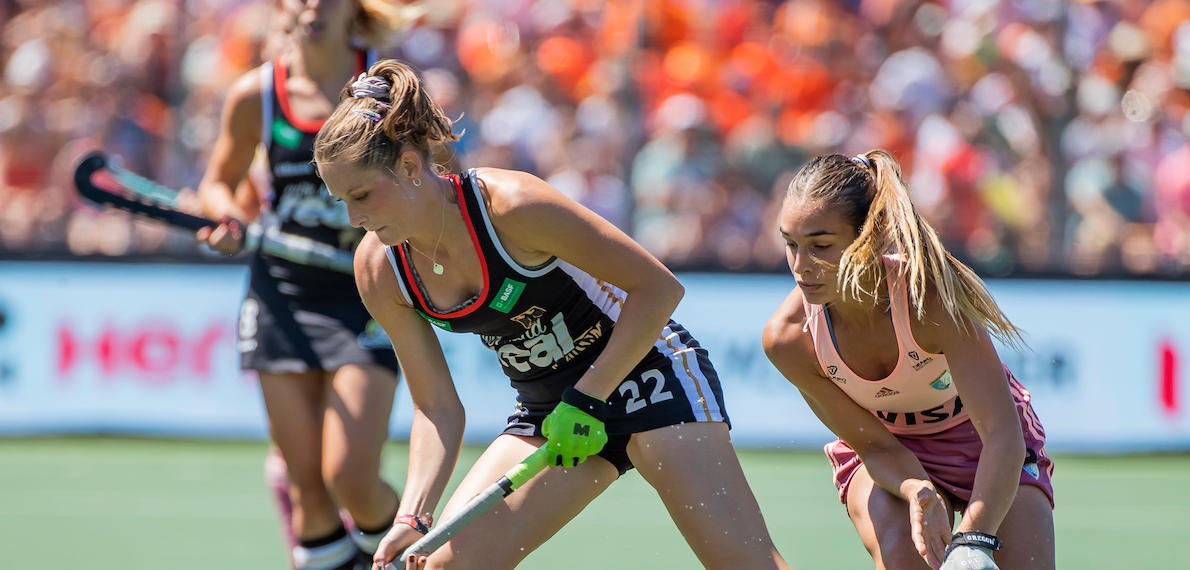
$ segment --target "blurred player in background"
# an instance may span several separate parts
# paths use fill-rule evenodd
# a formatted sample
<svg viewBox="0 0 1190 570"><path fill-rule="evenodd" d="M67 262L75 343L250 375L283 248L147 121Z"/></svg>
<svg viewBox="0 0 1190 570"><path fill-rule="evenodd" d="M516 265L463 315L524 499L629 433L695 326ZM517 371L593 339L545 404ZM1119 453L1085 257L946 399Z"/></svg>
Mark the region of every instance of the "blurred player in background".
<svg viewBox="0 0 1190 570"><path fill-rule="evenodd" d="M355 259L361 295L375 318L391 333L415 405L408 476L399 521L382 543L374 562L382 567L424 534L457 460L464 428L464 413L433 327L480 334L518 391L518 404L505 430L475 464L444 509L447 516L541 446L549 446L550 464L565 468L539 474L429 557L400 563L408 567L513 568L578 513L623 473L635 466L659 494L691 548L707 568L788 568L774 547L732 447L718 379L705 351L670 315L683 294L682 286L661 263L612 225L529 173L488 168L444 176L430 159L431 146L457 139L450 122L429 98L419 78L403 63L386 59L344 90L343 100L315 142L315 158L331 192L345 201L353 224L369 230Z"/></svg>
<svg viewBox="0 0 1190 570"><path fill-rule="evenodd" d="M840 439L826 446L842 501L877 569L933 568L979 570L994 568L1042 570L1054 567L1052 464L1043 449L1045 434L1029 403L1029 395L999 360L991 336L1014 345L1021 334L996 305L979 277L945 251L932 228L914 212L898 163L886 152L877 150L852 158L836 155L818 157L805 166L790 184L780 215L780 230L787 244L787 259L798 284L769 322L764 335L765 349L773 363L800 391L814 412ZM951 535L955 511L963 514L955 535Z"/></svg>
<svg viewBox="0 0 1190 570"><path fill-rule="evenodd" d="M242 367L258 372L273 438L285 465L270 461L269 472L288 472L292 531L297 540L291 559L299 569L324 570L367 567L378 543L391 526L400 499L379 474L381 449L386 437L399 368L386 336L362 307L353 277L257 253L252 260L249 290L240 312L239 343ZM333 110L340 86L376 58L363 47L379 43L416 14L412 10L378 0L279 0L278 6L288 38L279 56L238 79L227 96L221 130L198 193L205 215L228 221L213 230L201 230L197 237L219 251L233 253L242 246L241 223L260 217L262 223L352 252L364 233L349 226L345 205L328 195L312 164L314 135ZM259 147L267 160L270 182L263 196L244 182ZM357 531L349 534L339 516L340 507L349 513Z"/></svg>

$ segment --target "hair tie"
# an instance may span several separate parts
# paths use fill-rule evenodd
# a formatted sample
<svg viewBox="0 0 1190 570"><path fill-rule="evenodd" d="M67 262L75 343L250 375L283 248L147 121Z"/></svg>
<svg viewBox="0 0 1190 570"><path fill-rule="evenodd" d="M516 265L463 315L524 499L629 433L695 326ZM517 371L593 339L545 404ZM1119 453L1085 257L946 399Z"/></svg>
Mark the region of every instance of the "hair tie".
<svg viewBox="0 0 1190 570"><path fill-rule="evenodd" d="M383 77L375 76L366 77L366 74L361 73L359 77L351 86L351 93L353 97L358 99L367 98L372 98L378 101L389 101L391 86Z"/></svg>
<svg viewBox="0 0 1190 570"><path fill-rule="evenodd" d="M378 112L370 110L364 109L366 110L354 109L352 112L371 121L376 122L380 121L382 117Z"/></svg>
<svg viewBox="0 0 1190 570"><path fill-rule="evenodd" d="M870 161L864 154L857 154L855 157L851 158L852 161L862 165L869 170L873 167Z"/></svg>

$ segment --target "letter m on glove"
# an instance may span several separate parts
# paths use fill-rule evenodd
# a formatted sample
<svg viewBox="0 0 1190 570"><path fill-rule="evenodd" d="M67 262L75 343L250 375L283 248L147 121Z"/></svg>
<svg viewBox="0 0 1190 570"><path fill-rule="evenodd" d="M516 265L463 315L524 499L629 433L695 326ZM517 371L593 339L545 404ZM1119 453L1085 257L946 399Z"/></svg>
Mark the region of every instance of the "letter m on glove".
<svg viewBox="0 0 1190 570"><path fill-rule="evenodd" d="M590 426L578 423L575 423L573 433L574 435L589 436L590 434Z"/></svg>

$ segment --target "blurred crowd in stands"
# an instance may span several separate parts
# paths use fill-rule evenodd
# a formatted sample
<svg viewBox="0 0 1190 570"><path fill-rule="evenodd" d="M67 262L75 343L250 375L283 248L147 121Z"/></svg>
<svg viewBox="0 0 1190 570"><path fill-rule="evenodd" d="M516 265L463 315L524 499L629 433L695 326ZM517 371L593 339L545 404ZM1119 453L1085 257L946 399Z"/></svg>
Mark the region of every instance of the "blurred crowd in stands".
<svg viewBox="0 0 1190 570"><path fill-rule="evenodd" d="M459 165L506 167L531 171L623 228L674 269L778 270L785 262L775 216L789 180L806 160L822 153L887 149L901 160L917 209L937 228L952 251L985 275L1068 273L1080 275L1189 275L1190 266L1190 0L788 0L429 0L430 12L381 51L422 69L434 98L466 133L453 150ZM9 255L197 255L190 236L79 203L70 178L73 159L97 147L123 157L125 167L177 188L197 184L217 129L223 94L232 80L283 46L269 0L0 0L0 250Z"/></svg>

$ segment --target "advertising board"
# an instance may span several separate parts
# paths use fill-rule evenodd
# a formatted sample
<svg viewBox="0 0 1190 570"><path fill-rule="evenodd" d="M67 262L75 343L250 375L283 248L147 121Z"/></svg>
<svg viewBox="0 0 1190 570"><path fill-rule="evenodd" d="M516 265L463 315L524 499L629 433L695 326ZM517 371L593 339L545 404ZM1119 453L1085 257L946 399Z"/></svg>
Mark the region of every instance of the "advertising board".
<svg viewBox="0 0 1190 570"><path fill-rule="evenodd" d="M247 272L239 266L0 262L0 434L117 433L195 437L265 438L267 425L255 375L238 370L236 319ZM1190 354L1190 283L1000 281L988 283L1000 306L1027 333L1028 351L1000 350L1001 357L1032 394L1033 403L1047 431L1051 450L1099 452L1190 449L1190 416L1186 408L1186 355ZM707 348L720 375L737 445L777 447L816 447L832 438L796 391L768 361L759 343L766 319L794 285L791 277L776 275L680 275L687 293L674 316ZM467 439L479 443L494 438L515 406L515 396L494 355L475 338L437 331L467 413ZM394 437L406 438L413 414L408 392L400 388L390 429Z"/></svg>

